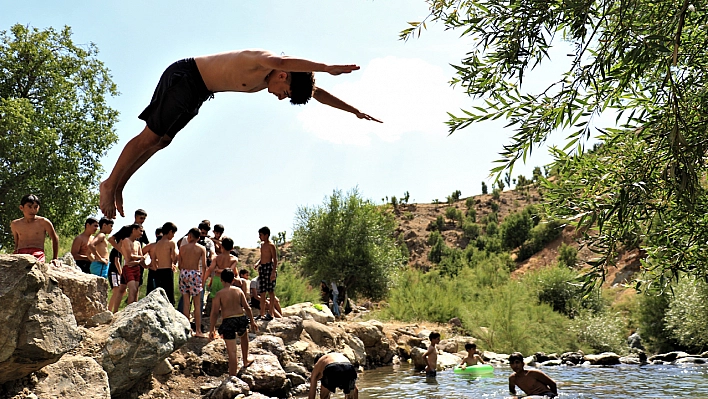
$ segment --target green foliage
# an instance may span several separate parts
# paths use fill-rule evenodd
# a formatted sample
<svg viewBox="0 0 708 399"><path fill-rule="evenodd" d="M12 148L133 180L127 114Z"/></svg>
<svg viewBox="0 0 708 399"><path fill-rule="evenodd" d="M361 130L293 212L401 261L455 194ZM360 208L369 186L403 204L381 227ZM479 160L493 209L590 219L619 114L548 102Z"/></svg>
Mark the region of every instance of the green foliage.
<svg viewBox="0 0 708 399"><path fill-rule="evenodd" d="M491 220L489 221L488 221L485 227L485 234L488 236L496 236L499 231L499 226L496 221Z"/></svg>
<svg viewBox="0 0 708 399"><path fill-rule="evenodd" d="M294 258L304 272L315 282L323 279L343 282L350 297L361 295L374 299L382 298L386 293L393 277L403 264L404 260L395 241L395 221L391 213L362 198L357 189L353 189L345 195L340 191L336 191L320 206L298 208L292 242L292 246Z"/></svg>
<svg viewBox="0 0 708 399"><path fill-rule="evenodd" d="M476 201L474 197L470 197L465 200L465 205L468 210L474 208Z"/></svg>
<svg viewBox="0 0 708 399"><path fill-rule="evenodd" d="M577 265L577 260L578 250L573 246L568 245L562 242L558 250L558 261L559 265L564 266L569 268L573 268Z"/></svg>
<svg viewBox="0 0 708 399"><path fill-rule="evenodd" d="M532 181L527 179L525 176L521 175L518 175L516 187L518 189L523 188L533 183Z"/></svg>
<svg viewBox="0 0 708 399"><path fill-rule="evenodd" d="M119 94L107 68L97 59L98 49L94 44L78 46L73 43L69 26L57 31L52 28L41 30L16 24L7 31L0 32L0 166L0 247L12 246L13 237L9 232L9 220L23 216L17 209L22 195L36 193L42 201L40 214L51 219L60 235L74 236L82 230L85 218L96 211L98 203L97 189L102 170L100 159L117 140L114 128L119 113L107 105L107 97Z"/></svg>
<svg viewBox="0 0 708 399"><path fill-rule="evenodd" d="M492 192L492 197L493 199L498 201L500 198L500 194L502 190L501 190L498 188L494 188Z"/></svg>
<svg viewBox="0 0 708 399"><path fill-rule="evenodd" d="M585 345L598 353L611 351L619 354L623 354L627 353L628 347L626 343L626 331L623 318L619 313L606 312L598 313L586 312L588 313L582 313L575 318L571 324L571 330L576 334L581 345Z"/></svg>
<svg viewBox="0 0 708 399"><path fill-rule="evenodd" d="M533 226L533 222L529 213L530 212L515 212L504 218L500 227L500 235L504 248L509 249L513 249L520 246L526 241Z"/></svg>
<svg viewBox="0 0 708 399"><path fill-rule="evenodd" d="M438 264L438 270L442 276L453 277L457 276L463 268L467 266L467 260L463 251L459 249L444 247L443 252L444 256L442 256Z"/></svg>
<svg viewBox="0 0 708 399"><path fill-rule="evenodd" d="M531 273L526 276L524 280L527 286L532 288L536 293L539 302L548 304L555 311L572 318L578 314L584 309L594 313L598 313L605 307L599 290L596 289L586 294L584 289L578 281L578 274L575 272L565 267L556 266Z"/></svg>
<svg viewBox="0 0 708 399"><path fill-rule="evenodd" d="M708 344L708 305L708 285L704 280L700 280L693 277L687 277L679 280L674 289L674 297L670 302L665 315L665 326L671 337L686 348L702 351Z"/></svg>
<svg viewBox="0 0 708 399"><path fill-rule="evenodd" d="M298 303L307 302L318 303L320 300L319 290L312 288L307 279L302 272L297 266L285 261L280 264L278 268L278 283L275 290L276 296L280 299L281 307L289 306Z"/></svg>
<svg viewBox="0 0 708 399"><path fill-rule="evenodd" d="M483 250L487 251L491 253L497 253L502 252L503 248L501 240L498 236L482 235L477 238L476 242L476 246L479 250Z"/></svg>
<svg viewBox="0 0 708 399"><path fill-rule="evenodd" d="M459 190L455 190L451 195L447 197L447 200L448 204L452 204L460 199L461 195L461 191Z"/></svg>
<svg viewBox="0 0 708 399"><path fill-rule="evenodd" d="M397 200L396 196L392 196L390 202L394 209L397 209L399 203L398 202L398 198Z"/></svg>
<svg viewBox="0 0 708 399"><path fill-rule="evenodd" d="M544 223L540 223L531 229L528 239L524 242L519 250L517 261L522 261L527 259L537 252L541 250L544 246L558 237L562 230L562 226L560 222L552 220Z"/></svg>
<svg viewBox="0 0 708 399"><path fill-rule="evenodd" d="M480 234L481 229L480 229L479 225L475 223L473 219L467 217L463 222L461 226L465 237L471 240L476 240Z"/></svg>
<svg viewBox="0 0 708 399"><path fill-rule="evenodd" d="M454 207L448 207L446 210L445 214L446 218L452 220L461 224L464 220L464 216L462 212Z"/></svg>
<svg viewBox="0 0 708 399"><path fill-rule="evenodd" d="M431 247L430 252L427 259L434 263L439 263L441 260L444 252L446 248L447 248L445 244L444 239L438 231L434 231L429 235L427 243Z"/></svg>
<svg viewBox="0 0 708 399"><path fill-rule="evenodd" d="M396 240L396 244L399 248L401 252L401 254L406 264L409 261L410 257L410 251L405 241L403 233L401 233L397 236Z"/></svg>
<svg viewBox="0 0 708 399"><path fill-rule="evenodd" d="M493 212L498 212L500 206L499 203L495 202L491 202L490 206Z"/></svg>
<svg viewBox="0 0 708 399"><path fill-rule="evenodd" d="M679 343L670 335L670 331L666 326L664 315L665 316L669 308L671 296L671 292L658 292L654 290L648 290L639 295L638 318L638 328L646 348L650 351L661 353L665 353L679 349Z"/></svg>
<svg viewBox="0 0 708 399"><path fill-rule="evenodd" d="M487 185L484 181L481 183L482 187L482 194L486 194L488 193L488 189Z"/></svg>
<svg viewBox="0 0 708 399"><path fill-rule="evenodd" d="M402 203L408 204L410 197L410 195L408 191L406 191L403 196L401 200L401 204Z"/></svg>
<svg viewBox="0 0 708 399"><path fill-rule="evenodd" d="M438 215L435 221L435 225L434 225L438 232L439 231L443 231L445 227L445 221L443 217Z"/></svg>
<svg viewBox="0 0 708 399"><path fill-rule="evenodd" d="M536 166L537 167L534 167L532 174L532 181L536 183L540 181L543 177L543 174L540 167Z"/></svg>
<svg viewBox="0 0 708 399"><path fill-rule="evenodd" d="M510 143L504 145L499 166L492 171L501 174L550 140L553 132L567 132L565 143L555 150L557 179L543 180L552 215L575 222L594 248L604 255L594 264L596 276L602 276L626 238L642 236L656 220L661 220L660 239L647 243L647 254L656 261L646 278L661 285L669 284L668 274L675 277L684 270L700 278L708 274L708 262L704 255L708 250L708 225L706 188L702 183L707 171L705 141L708 131L708 73L708 59L705 55L707 12L689 2L634 0L579 2L500 2L493 0L462 2L427 0L431 14L425 20L442 22L445 29L458 30L469 45L451 80L465 90L479 105L456 116L452 115L448 123L451 133L477 122L503 118L514 131ZM565 58L567 52L570 57L566 69L551 79L553 83L529 90L520 88L533 69L559 60L550 58L553 53ZM617 115L606 129L592 122L597 115ZM400 36L407 38L424 28L426 23L413 22ZM589 152L584 147L591 136L602 144ZM572 46L569 52L558 46Z"/></svg>
<svg viewBox="0 0 708 399"><path fill-rule="evenodd" d="M474 207L471 207L467 209L466 215L471 221L476 222L476 211Z"/></svg>
<svg viewBox="0 0 708 399"><path fill-rule="evenodd" d="M404 213L403 216L405 220L409 220L409 221L414 219L414 214L412 212L408 211Z"/></svg>

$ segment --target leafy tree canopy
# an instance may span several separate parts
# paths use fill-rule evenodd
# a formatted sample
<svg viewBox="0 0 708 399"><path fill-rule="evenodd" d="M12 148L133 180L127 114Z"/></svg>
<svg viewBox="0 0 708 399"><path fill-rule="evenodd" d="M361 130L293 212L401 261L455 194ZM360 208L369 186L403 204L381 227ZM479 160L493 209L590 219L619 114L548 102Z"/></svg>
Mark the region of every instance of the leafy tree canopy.
<svg viewBox="0 0 708 399"><path fill-rule="evenodd" d="M82 227L84 219L97 210L98 196L96 189L102 170L99 160L118 139L113 128L119 113L107 105L106 97L118 95L116 86L111 80L108 69L96 57L98 50L94 44L78 46L73 43L69 26L57 32L52 28L41 30L16 24L8 31L0 31L0 221L0 248L11 246L12 236L9 232L9 221L22 216L17 208L22 196L29 193L37 194L42 202L40 214L52 220L59 233L72 234Z"/></svg>
<svg viewBox="0 0 708 399"><path fill-rule="evenodd" d="M555 148L557 177L545 182L551 215L572 219L600 253L593 276L602 276L621 245L643 245L649 254L647 281L665 285L682 271L705 277L708 266L704 255L708 249L708 230L705 187L708 107L708 40L708 10L692 5L690 0L584 0L574 1L540 0L480 1L427 0L431 13L425 20L442 22L446 29L457 30L473 44L458 66L451 83L460 86L480 104L451 117L448 123L451 133L480 121L503 118L514 131L511 142L502 148L500 166L492 170L500 175L560 130L568 133L565 148ZM544 89L532 93L521 89L530 71L550 62L551 47L561 45L570 47L568 68ZM616 124L595 130L593 119L602 114L617 115ZM413 22L400 36L407 39L426 27L425 21ZM589 152L584 146L592 135L601 145Z"/></svg>
<svg viewBox="0 0 708 399"><path fill-rule="evenodd" d="M381 299L386 294L396 271L402 267L405 261L396 243L394 232L396 225L392 214L384 207L380 207L362 198L356 188L345 194L336 190L321 206L307 207L300 207L297 212L292 244L295 258L306 274L312 277L314 281L322 280L343 283L349 296L355 297L361 295L375 299Z"/></svg>

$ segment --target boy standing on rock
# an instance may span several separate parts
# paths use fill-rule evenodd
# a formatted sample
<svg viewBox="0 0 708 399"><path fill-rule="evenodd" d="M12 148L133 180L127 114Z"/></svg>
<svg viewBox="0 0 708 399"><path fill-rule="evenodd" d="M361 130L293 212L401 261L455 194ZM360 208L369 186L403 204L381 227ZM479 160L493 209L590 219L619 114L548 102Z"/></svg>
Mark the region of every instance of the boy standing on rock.
<svg viewBox="0 0 708 399"><path fill-rule="evenodd" d="M518 398L515 387L517 386L523 390L527 396L541 396L550 398L554 398L558 396L557 387L556 383L546 374L539 370L525 370L523 356L520 352L515 352L509 356L509 362L510 366L514 372L509 378L509 390L514 399Z"/></svg>
<svg viewBox="0 0 708 399"><path fill-rule="evenodd" d="M103 277L108 279L109 259L108 243L106 238L112 231L114 223L113 220L102 218L99 222L99 233L89 242L89 248L94 256L94 260L91 264L90 269L91 274Z"/></svg>
<svg viewBox="0 0 708 399"><path fill-rule="evenodd" d="M141 266L144 262L145 257L142 252L142 247L139 240L145 232L140 224L134 224L129 226L131 232L128 238L121 241L120 246L120 251L124 257L124 263L122 276L127 285L128 293L128 304L136 302L138 298L139 282L141 278L142 271Z"/></svg>
<svg viewBox="0 0 708 399"><path fill-rule="evenodd" d="M71 253L76 263L85 274L90 274L90 267L92 262L91 253L89 246L93 235L99 228L99 224L97 220L91 217L85 220L85 229L80 235L76 236L72 244Z"/></svg>
<svg viewBox="0 0 708 399"><path fill-rule="evenodd" d="M278 259L277 258L277 252L275 246L269 241L270 231L269 227L263 227L258 231L259 238L262 242L260 250L261 256L259 263L259 293L262 294L268 293L270 297L265 309L266 314L263 320L268 321L273 319L275 304L275 295L274 291L276 286L277 268ZM261 295L261 303L265 302L265 295Z"/></svg>
<svg viewBox="0 0 708 399"><path fill-rule="evenodd" d="M226 268L219 274L224 288L218 291L213 301L210 317L210 327L209 340L213 340L215 336L215 328L220 311L222 316L222 323L218 331L223 337L226 345L229 362L229 374L235 377L238 367L238 355L236 349L236 336L240 337L240 342L243 359L243 368L247 367L254 361L248 358L248 349L249 341L247 332L249 325L253 330L257 330L250 307L242 290L231 285L235 276L232 268Z"/></svg>
<svg viewBox="0 0 708 399"><path fill-rule="evenodd" d="M431 343L423 357L426 364L426 378L435 378L437 369L437 351L436 346L440 341L441 335L436 332L430 332L429 338Z"/></svg>
<svg viewBox="0 0 708 399"><path fill-rule="evenodd" d="M181 246L179 251L178 260L180 270L179 287L183 300L183 313L189 320L190 301L193 297L194 305L194 317L197 337L204 337L201 328L201 299L200 295L204 288L204 281L207 262L206 257L206 248L198 243L200 236L200 231L196 228L191 228L187 234L188 243Z"/></svg>
<svg viewBox="0 0 708 399"><path fill-rule="evenodd" d="M22 197L19 208L23 214L23 218L17 219L11 222L11 229L15 243L14 254L26 254L33 255L39 262L45 262L44 242L47 235L51 238L52 242L53 255L52 260L57 259L59 248L59 238L51 222L46 218L37 215L40 207L40 200L36 195L28 194Z"/></svg>
<svg viewBox="0 0 708 399"><path fill-rule="evenodd" d="M154 245L152 253L153 258L151 265L153 269L153 274L154 282L152 283L155 289L159 287L164 289L171 304L175 305L174 292L174 279L173 274L176 269L176 265L178 258L176 243L172 241L177 231L177 227L174 223L166 222L161 229L163 235L161 239Z"/></svg>

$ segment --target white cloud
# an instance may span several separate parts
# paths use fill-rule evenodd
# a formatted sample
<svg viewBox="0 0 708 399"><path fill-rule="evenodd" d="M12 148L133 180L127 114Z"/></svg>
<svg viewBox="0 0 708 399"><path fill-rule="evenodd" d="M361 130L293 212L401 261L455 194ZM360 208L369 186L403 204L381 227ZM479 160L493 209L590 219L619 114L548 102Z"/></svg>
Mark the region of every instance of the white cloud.
<svg viewBox="0 0 708 399"><path fill-rule="evenodd" d="M441 68L418 58L411 59L392 57L373 59L367 66L352 74L360 74L360 80L322 88L374 118L382 120L383 124L358 119L352 115L314 101L300 112L297 116L304 130L324 140L340 144L366 145L370 143L372 136L388 142L399 140L403 134L413 132L423 132L442 135L447 134L447 128L444 122L448 119L447 112L454 112L461 108L466 98L459 90L455 91L447 84L451 76Z"/></svg>

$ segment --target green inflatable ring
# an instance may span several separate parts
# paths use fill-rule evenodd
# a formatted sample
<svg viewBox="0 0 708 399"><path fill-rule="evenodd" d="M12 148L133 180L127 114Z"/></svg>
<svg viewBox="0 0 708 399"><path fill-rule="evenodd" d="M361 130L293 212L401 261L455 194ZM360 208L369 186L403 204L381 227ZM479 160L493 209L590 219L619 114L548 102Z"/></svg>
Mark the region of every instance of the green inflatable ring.
<svg viewBox="0 0 708 399"><path fill-rule="evenodd" d="M457 374L463 374L480 375L493 374L494 370L493 366L489 364L479 364L477 365L473 365L463 368L459 366L456 366L453 371Z"/></svg>

